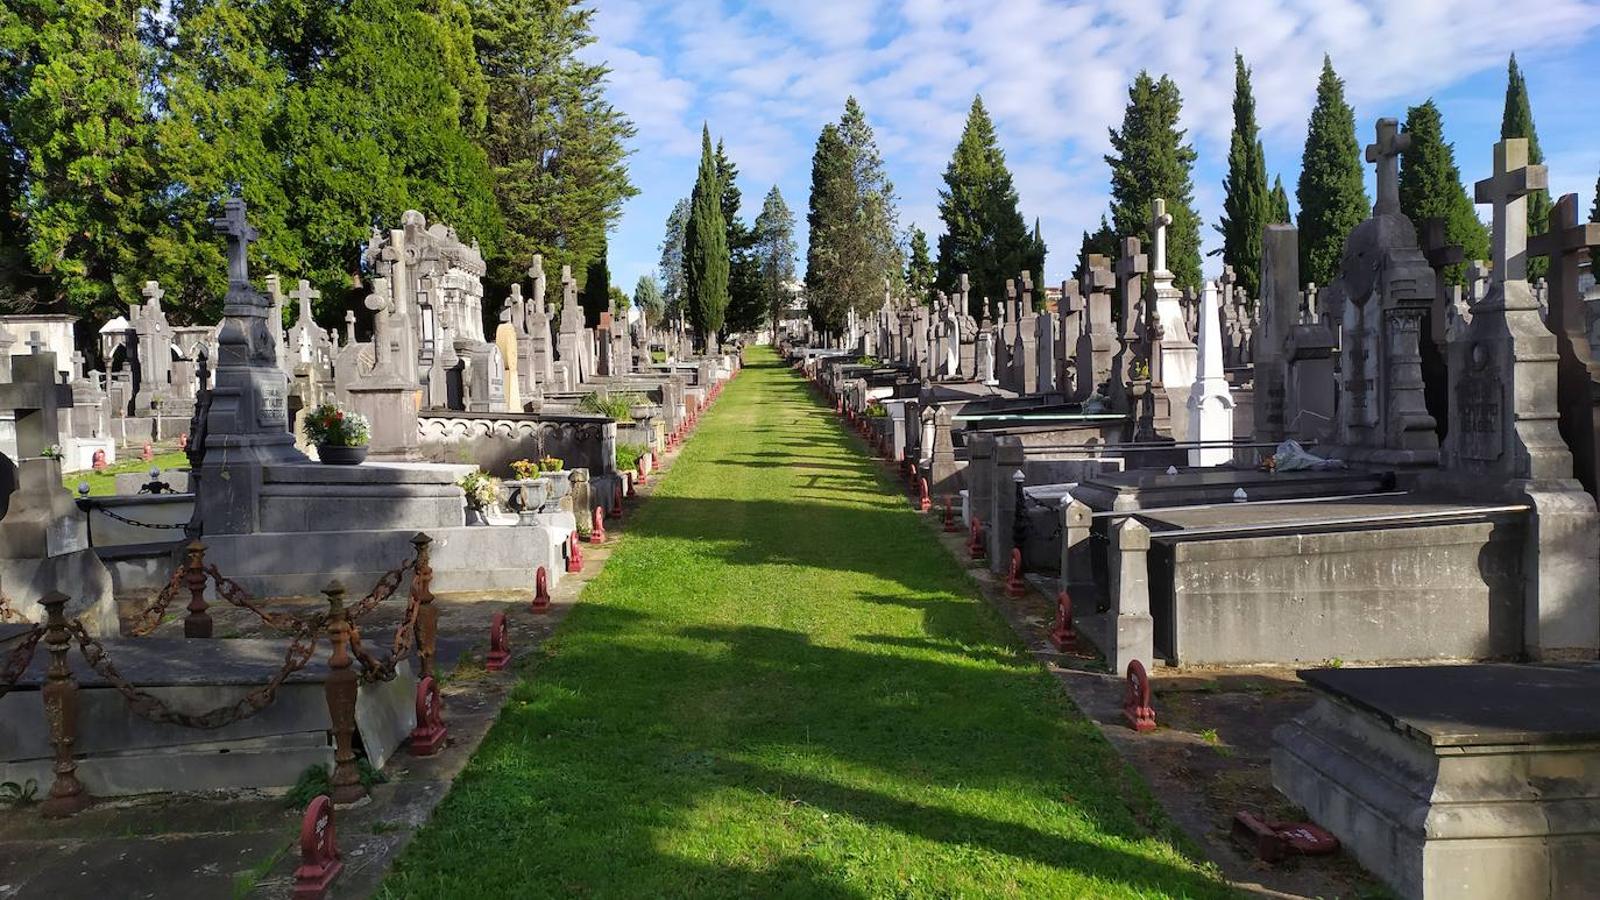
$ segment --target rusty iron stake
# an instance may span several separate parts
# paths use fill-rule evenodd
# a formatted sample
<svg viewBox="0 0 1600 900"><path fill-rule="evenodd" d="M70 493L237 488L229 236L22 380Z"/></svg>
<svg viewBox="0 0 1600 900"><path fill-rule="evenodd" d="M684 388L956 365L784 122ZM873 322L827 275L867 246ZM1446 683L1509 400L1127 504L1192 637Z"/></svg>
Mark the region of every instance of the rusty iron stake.
<svg viewBox="0 0 1600 900"><path fill-rule="evenodd" d="M345 587L335 579L323 592L328 599L329 609L328 630L331 648L325 692L335 744L335 765L330 777L330 794L335 804L351 804L363 799L369 794L361 781L353 747L359 676L352 668L352 659L349 651L351 627L344 606Z"/></svg>
<svg viewBox="0 0 1600 900"><path fill-rule="evenodd" d="M79 686L71 674L67 659L72 637L63 610L69 598L58 591L52 591L39 600L47 613L46 630L42 639L50 656L45 683L41 691L51 743L54 750L54 779L47 798L41 805L41 813L48 818L70 817L88 807L92 801L77 777L73 748L76 740Z"/></svg>
<svg viewBox="0 0 1600 900"><path fill-rule="evenodd" d="M418 601L417 619L414 626L419 664L419 678L433 675L436 652L438 611L431 588L433 571L431 567L431 537L419 531L411 540L416 552L416 561L412 584L412 594Z"/></svg>
<svg viewBox="0 0 1600 900"><path fill-rule="evenodd" d="M204 554L207 548L198 539L189 543L185 550L184 581L191 594L191 599L187 607L188 614L184 622L185 638L211 638L213 634L213 621L208 612L208 605L204 597L207 583Z"/></svg>

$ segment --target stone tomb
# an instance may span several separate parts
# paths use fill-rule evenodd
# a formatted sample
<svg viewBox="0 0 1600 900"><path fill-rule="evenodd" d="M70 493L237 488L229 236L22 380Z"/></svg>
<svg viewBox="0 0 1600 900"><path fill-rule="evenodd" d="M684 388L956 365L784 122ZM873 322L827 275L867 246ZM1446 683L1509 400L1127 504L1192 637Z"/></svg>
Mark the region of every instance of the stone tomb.
<svg viewBox="0 0 1600 900"><path fill-rule="evenodd" d="M1592 897L1600 880L1600 703L1600 668L1590 665L1566 667L1497 665L1307 670L1299 674L1318 694L1312 709L1274 731L1273 785L1335 835L1362 864L1408 900L1523 900Z"/></svg>

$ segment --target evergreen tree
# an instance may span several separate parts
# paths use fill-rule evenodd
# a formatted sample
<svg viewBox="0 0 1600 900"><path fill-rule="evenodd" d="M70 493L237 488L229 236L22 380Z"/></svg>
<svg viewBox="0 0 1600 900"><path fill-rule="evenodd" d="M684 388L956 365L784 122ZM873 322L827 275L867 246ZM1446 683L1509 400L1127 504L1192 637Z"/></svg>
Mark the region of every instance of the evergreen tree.
<svg viewBox="0 0 1600 900"><path fill-rule="evenodd" d="M727 230L727 240L729 251L729 297L724 328L729 333L749 331L759 327L765 315L765 307L761 294L759 262L753 254L754 236L752 230L746 227L739 214L742 203L742 195L737 185L738 169L726 152L723 142L718 140L715 151L716 168L723 187L721 205Z"/></svg>
<svg viewBox="0 0 1600 900"><path fill-rule="evenodd" d="M1269 222L1275 224L1291 224L1293 220L1288 197L1280 176L1275 176L1269 199L1268 214Z"/></svg>
<svg viewBox="0 0 1600 900"><path fill-rule="evenodd" d="M1040 218L1036 217L1027 258L1026 269L1032 274L1035 284L1038 288L1034 296L1035 309L1043 309L1045 304L1044 283L1044 266L1048 251L1047 243L1043 240Z"/></svg>
<svg viewBox="0 0 1600 900"><path fill-rule="evenodd" d="M754 254L759 266L760 282L760 293L771 329L775 340L783 311L789 300L789 286L795 279L795 259L797 251L794 235L795 220L777 186L773 186L765 197L762 210L755 221L754 232Z"/></svg>
<svg viewBox="0 0 1600 900"><path fill-rule="evenodd" d="M675 317L683 312L684 286L684 247L690 208L690 198L683 198L676 203L667 220L664 238L660 248L661 254L659 268L664 306L664 314L669 317Z"/></svg>
<svg viewBox="0 0 1600 900"><path fill-rule="evenodd" d="M934 299L934 285L936 277L936 271L930 256L930 252L926 233L921 229L914 226L911 231L909 242L909 255L905 276L905 285L908 296L925 305L931 305Z"/></svg>
<svg viewBox="0 0 1600 900"><path fill-rule="evenodd" d="M814 153L808 220L810 226L806 282L808 302L814 323L820 328L837 331L844 326L849 309L865 314L881 305L884 280L902 280L900 255L895 239L895 199L870 128L856 99L849 97L840 123L824 126Z"/></svg>
<svg viewBox="0 0 1600 900"><path fill-rule="evenodd" d="M588 262L584 280L578 300L584 311L586 327L594 328L599 323L602 313L610 308L610 289L608 262L608 245L603 236L598 255Z"/></svg>
<svg viewBox="0 0 1600 900"><path fill-rule="evenodd" d="M1173 221L1166 231L1167 265L1178 285L1197 288L1201 281L1199 219L1193 208L1192 166L1197 156L1192 146L1183 142L1185 132L1178 127L1182 99L1175 83L1165 75L1158 81L1142 70L1129 89L1129 101L1121 128L1110 132L1113 154L1104 157L1111 170L1111 220L1117 235L1140 235L1147 245L1151 243L1148 227L1153 199L1162 198Z"/></svg>
<svg viewBox="0 0 1600 900"><path fill-rule="evenodd" d="M577 266L602 255L606 232L618 221L624 201L638 193L627 176L625 143L636 134L630 120L606 101L604 94L609 68L585 59L581 51L593 44L592 8L584 8L575 0L470 0L476 56L487 84L487 117L481 140L492 170L494 197L505 228L502 249L490 266L493 280L504 284L516 280L534 254L542 254L549 272L559 272L562 265Z"/></svg>
<svg viewBox="0 0 1600 900"><path fill-rule="evenodd" d="M1454 160L1452 145L1444 141L1441 114L1431 99L1408 110L1404 129L1411 139L1410 148L1402 154L1398 185L1401 210L1416 226L1420 245L1425 221L1436 217L1444 219L1446 240L1463 247L1465 260L1486 259L1489 251L1489 236L1462 184L1459 170ZM1462 283L1463 263L1446 269L1446 277L1453 283Z"/></svg>
<svg viewBox="0 0 1600 900"><path fill-rule="evenodd" d="M1345 241L1352 230L1368 216L1371 206L1364 187L1361 149L1356 139L1353 112L1344 99L1343 84L1326 55L1317 88L1317 102L1310 116L1297 195L1299 210L1299 240L1302 281L1330 285L1338 274Z"/></svg>
<svg viewBox="0 0 1600 900"><path fill-rule="evenodd" d="M1235 91L1233 101L1234 123L1228 159L1228 172L1224 181L1223 217L1216 228L1223 238L1222 249L1223 261L1234 268L1240 284L1250 297L1258 297L1263 228L1272 209L1272 197L1268 187L1263 148L1256 119L1249 69L1240 54L1235 51Z"/></svg>
<svg viewBox="0 0 1600 900"><path fill-rule="evenodd" d="M1501 139L1526 138L1528 142L1528 164L1543 164L1544 158L1538 139L1526 83L1513 52L1508 63L1508 77L1501 129ZM1544 233L1548 227L1548 218L1552 203L1548 190L1540 189L1529 193L1527 200L1528 232L1529 237ZM1548 258L1529 256L1527 260L1527 279L1532 282L1542 278L1548 270Z"/></svg>
<svg viewBox="0 0 1600 900"><path fill-rule="evenodd" d="M641 312L648 326L655 327L664 319L666 309L664 298L657 279L652 275L641 275L637 282L632 302Z"/></svg>
<svg viewBox="0 0 1600 900"><path fill-rule="evenodd" d="M937 281L954 286L962 273L968 274L973 298L989 297L995 303L1005 296L1004 283L1030 264L1033 247L1019 209L1019 199L993 124L979 96L974 98L963 132L944 174L945 187L940 190L939 212L946 229L938 242ZM969 312L977 316L980 311L972 308Z"/></svg>
<svg viewBox="0 0 1600 900"><path fill-rule="evenodd" d="M1589 220L1592 222L1600 222L1600 176L1597 176L1595 191L1592 207ZM1594 268L1592 261L1591 268Z"/></svg>
<svg viewBox="0 0 1600 900"><path fill-rule="evenodd" d="M1093 255L1101 255L1115 261L1119 251L1117 235L1108 221L1107 216L1102 214L1099 227L1094 233L1084 232L1072 277L1076 281L1081 280L1088 270L1088 256Z"/></svg>
<svg viewBox="0 0 1600 900"><path fill-rule="evenodd" d="M684 300L689 322L705 348L714 348L723 323L728 301L729 262L726 227L722 210L722 183L717 171L708 127L703 127L701 162L692 195L684 245Z"/></svg>
<svg viewBox="0 0 1600 900"><path fill-rule="evenodd" d="M625 326L628 320L628 310L631 305L631 301L627 294L620 286L612 285L608 289L609 309L618 328Z"/></svg>
<svg viewBox="0 0 1600 900"><path fill-rule="evenodd" d="M148 68L137 30L140 18L156 11L154 0L10 0L0 8L0 204L0 303L19 311L37 306L97 319L116 313L123 301L138 297L150 196L156 187L152 167L152 119L141 81Z"/></svg>

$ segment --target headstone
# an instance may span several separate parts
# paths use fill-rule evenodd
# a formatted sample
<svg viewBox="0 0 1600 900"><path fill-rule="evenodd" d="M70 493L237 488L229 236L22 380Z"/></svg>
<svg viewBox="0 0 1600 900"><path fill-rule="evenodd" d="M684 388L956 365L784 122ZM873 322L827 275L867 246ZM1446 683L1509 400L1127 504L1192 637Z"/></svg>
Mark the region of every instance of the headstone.
<svg viewBox="0 0 1600 900"><path fill-rule="evenodd" d="M1173 222L1163 198L1152 200L1151 218L1148 228L1152 243L1151 255L1148 263L1150 274L1146 303L1146 315L1154 314L1154 327L1159 337L1159 354L1152 348L1152 389L1165 392L1172 414L1172 429L1175 434L1188 434L1187 403L1189 389L1196 377L1197 349L1186 326L1182 293L1174 284L1174 275L1167 269L1166 248L1166 229Z"/></svg>
<svg viewBox="0 0 1600 900"><path fill-rule="evenodd" d="M1067 399L1077 399L1080 395L1076 357L1078 346L1084 327L1084 305L1077 282L1063 282L1061 286L1061 298L1058 304L1060 322L1056 331L1057 348L1054 354L1057 390Z"/></svg>
<svg viewBox="0 0 1600 900"><path fill-rule="evenodd" d="M1298 233L1295 226L1287 224L1267 224L1263 230L1261 273L1261 312L1262 320L1255 371L1257 414L1255 418L1255 441L1278 443L1285 435L1288 354L1287 346L1301 320L1299 309L1302 295L1299 278Z"/></svg>
<svg viewBox="0 0 1600 900"><path fill-rule="evenodd" d="M496 329L495 340L502 362L501 378L504 409L519 413L523 411L521 390L523 381L519 368L524 354L524 340L516 321L520 316L521 304L520 285L514 285L511 294L502 309L500 323Z"/></svg>
<svg viewBox="0 0 1600 900"><path fill-rule="evenodd" d="M1234 403L1224 371L1223 346L1219 308L1221 300L1214 283L1206 282L1201 295L1199 362L1197 374L1188 399L1188 441L1193 445L1188 452L1190 466L1214 466L1226 464L1232 460L1233 420Z"/></svg>
<svg viewBox="0 0 1600 900"><path fill-rule="evenodd" d="M1555 337L1558 353L1557 403L1560 431L1574 457L1575 475L1592 497L1597 495L1597 483L1600 479L1600 417L1595 410L1600 401L1600 364L1590 347L1587 315L1579 283L1581 255L1588 254L1594 271L1595 248L1600 248L1600 222L1578 223L1578 196L1570 194L1562 196L1550 210L1548 231L1529 240L1529 254L1548 258L1550 283L1546 324Z"/></svg>
<svg viewBox="0 0 1600 900"><path fill-rule="evenodd" d="M1142 340L1140 313L1142 298L1142 275L1148 271L1148 258L1141 251L1141 243L1137 237L1127 237L1122 240L1121 254L1116 264L1117 285L1120 297L1120 337L1113 360L1109 396L1114 410L1129 411L1133 405L1128 383L1134 380L1139 346Z"/></svg>
<svg viewBox="0 0 1600 900"><path fill-rule="evenodd" d="M1092 253L1088 258L1082 289L1086 297L1087 322L1085 330L1080 338L1077 353L1078 372L1077 377L1078 399L1086 401L1093 397L1102 386L1107 384L1112 374L1112 366L1116 345L1116 337L1111 315L1111 297L1109 291L1114 282L1109 262L1104 256Z"/></svg>
<svg viewBox="0 0 1600 900"><path fill-rule="evenodd" d="M165 293L156 281L147 281L141 292L147 302L133 310L132 325L136 335L136 362L134 368L136 391L134 402L135 414L141 416L161 415L161 403L172 399L171 382L171 328L160 302Z"/></svg>

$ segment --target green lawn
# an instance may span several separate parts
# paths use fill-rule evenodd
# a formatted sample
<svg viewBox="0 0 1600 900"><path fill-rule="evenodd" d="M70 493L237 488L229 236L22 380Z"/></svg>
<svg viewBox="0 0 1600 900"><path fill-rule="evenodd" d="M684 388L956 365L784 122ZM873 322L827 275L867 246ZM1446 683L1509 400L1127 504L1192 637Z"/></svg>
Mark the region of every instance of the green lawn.
<svg viewBox="0 0 1600 900"><path fill-rule="evenodd" d="M63 474L63 484L76 495L79 483L85 481L90 483L90 496L115 495L115 476L120 473L136 472L145 475L151 467L158 467L164 471L176 468L186 468L190 465L187 455L181 451L157 453L152 461L140 460L137 449L129 450L132 455L98 472L90 470Z"/></svg>
<svg viewBox="0 0 1600 900"><path fill-rule="evenodd" d="M967 577L792 373L763 348L710 414L654 497L630 521L621 546L539 658L528 666L498 722L448 797L397 864L380 897L1210 897L1230 895L1214 873L1173 849L1173 830L1096 730L1072 709L1054 680L1021 652L1003 622L974 596Z"/></svg>

